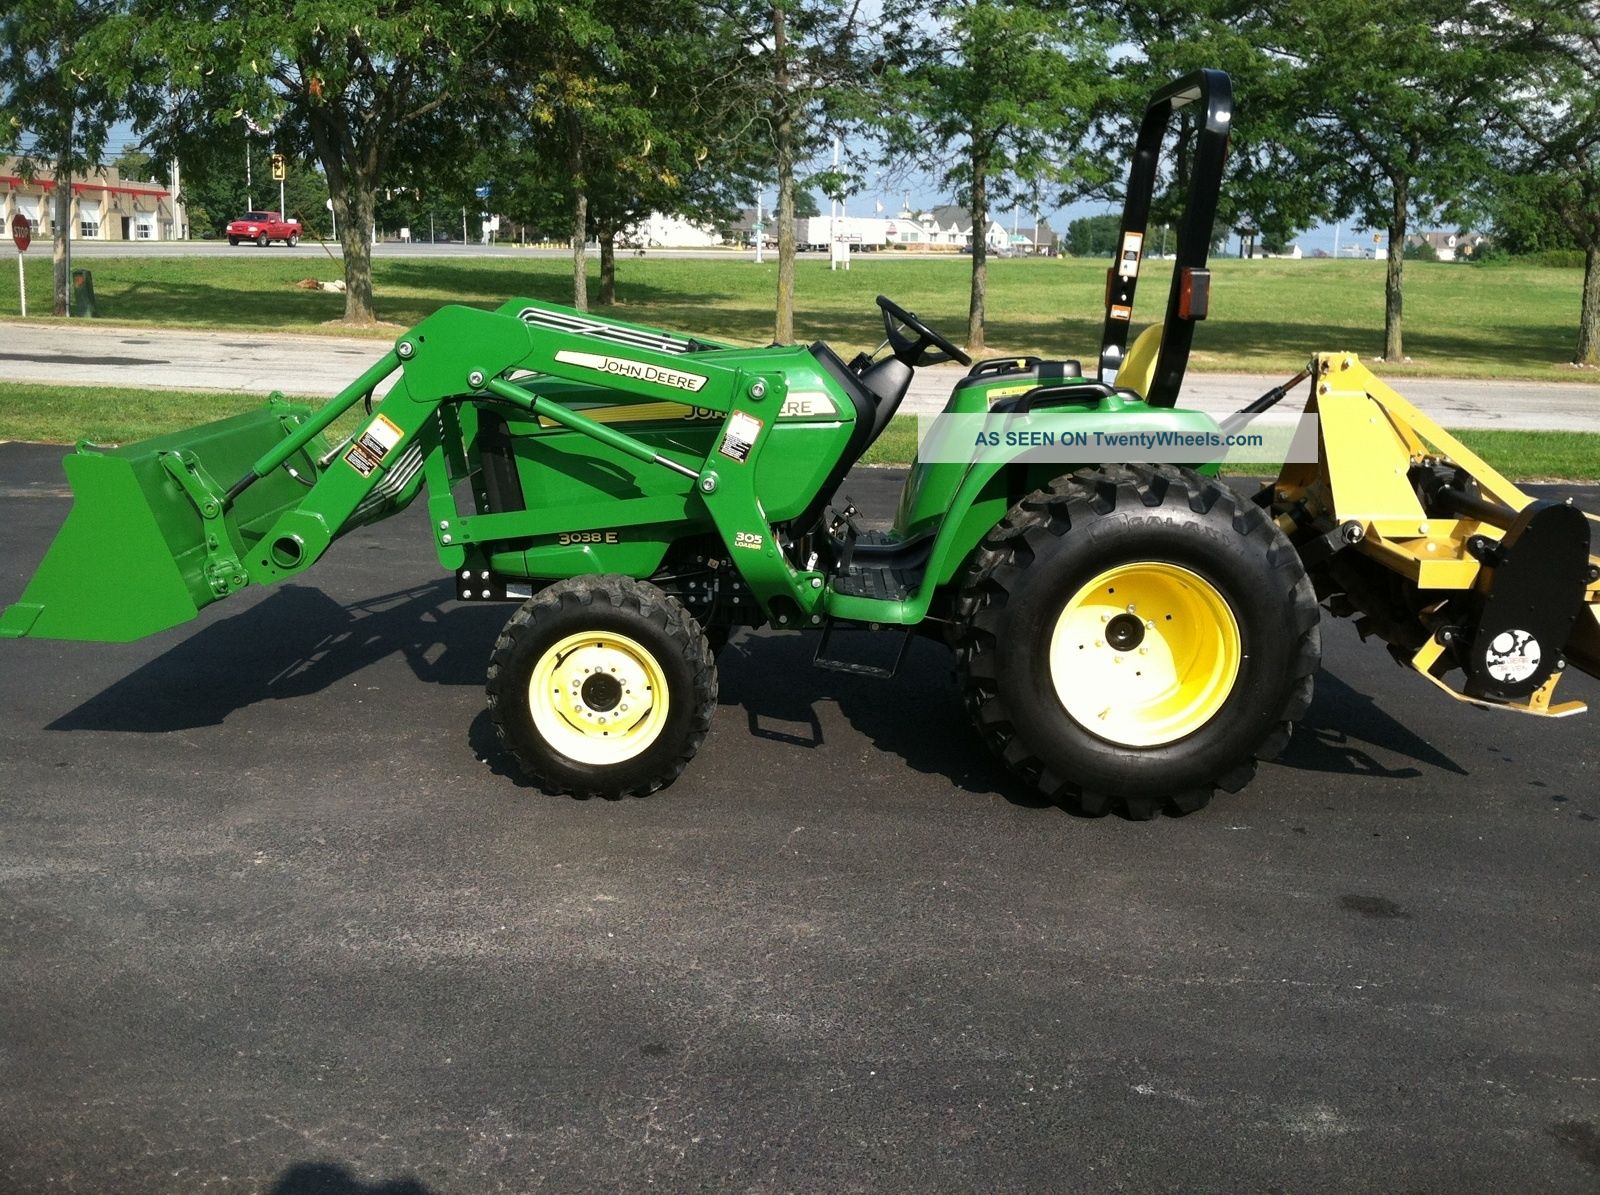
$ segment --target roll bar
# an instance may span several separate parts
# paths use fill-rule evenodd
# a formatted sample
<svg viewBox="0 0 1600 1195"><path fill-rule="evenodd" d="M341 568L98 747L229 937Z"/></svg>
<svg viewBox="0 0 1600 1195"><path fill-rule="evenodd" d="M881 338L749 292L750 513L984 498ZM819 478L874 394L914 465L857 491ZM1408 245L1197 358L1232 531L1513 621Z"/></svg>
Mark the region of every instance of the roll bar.
<svg viewBox="0 0 1600 1195"><path fill-rule="evenodd" d="M1152 406L1169 407L1175 405L1190 353L1195 321L1205 317L1209 292L1208 254L1232 122L1232 90L1229 75L1216 69L1201 69L1167 84L1152 98L1140 126L1128 180L1116 259L1108 271L1105 321L1099 363L1099 380L1110 385L1123 364L1162 144L1176 112L1199 101L1205 116L1198 121L1189 183L1177 235L1177 251L1158 361L1146 401Z"/></svg>

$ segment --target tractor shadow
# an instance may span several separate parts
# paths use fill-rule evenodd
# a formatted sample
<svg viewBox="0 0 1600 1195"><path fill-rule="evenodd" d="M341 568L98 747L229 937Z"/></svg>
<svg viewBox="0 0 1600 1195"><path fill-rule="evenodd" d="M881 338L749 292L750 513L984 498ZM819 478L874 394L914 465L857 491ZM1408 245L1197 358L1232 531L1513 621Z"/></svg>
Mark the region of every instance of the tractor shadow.
<svg viewBox="0 0 1600 1195"><path fill-rule="evenodd" d="M944 778L962 791L982 795L997 794L1018 807L1074 809L1040 797L993 759L967 719L953 675L953 659L941 644L921 639L911 642L898 677L886 680L823 671L810 666L817 641L813 635L765 634L734 640L719 657L721 704L744 708L749 734L785 747L812 750L828 746L819 710L828 702L877 750L898 756L914 771ZM1315 700L1277 763L1289 768L1335 776L1406 780L1434 771L1465 777L1468 770L1330 671L1318 674ZM1399 764L1382 762L1378 756L1408 760Z"/></svg>
<svg viewBox="0 0 1600 1195"><path fill-rule="evenodd" d="M358 1178L347 1166L325 1162L303 1162L292 1165L277 1177L266 1195L434 1195L433 1189L414 1178L389 1179L368 1183Z"/></svg>
<svg viewBox="0 0 1600 1195"><path fill-rule="evenodd" d="M998 793L1014 804L1038 809L1052 806L1012 779L988 754L966 718L953 677L952 656L941 644L914 637L894 678L884 679L828 671L812 666L818 638L815 633L742 635L728 645L719 658L719 702L725 707L743 707L748 734L787 748L814 750L828 746L820 708L831 703L857 733L869 740L875 750L898 757L913 771L943 778L965 793L988 795ZM850 657L877 664L892 661L899 639L882 632L883 650L842 645Z"/></svg>
<svg viewBox="0 0 1600 1195"><path fill-rule="evenodd" d="M420 682L443 685L482 685L490 649L507 613L500 604L457 606L452 579L445 578L345 605L312 587L287 584L247 609L208 624L49 724L47 730L97 730L156 733L219 725L233 713L262 701L293 699L321 692L392 655L400 655Z"/></svg>
<svg viewBox="0 0 1600 1195"><path fill-rule="evenodd" d="M1289 745L1275 762L1287 768L1323 774L1391 779L1412 779L1434 770L1465 777L1469 771L1380 707L1371 695L1354 689L1326 668L1317 674L1314 700L1306 716L1296 725ZM1385 754L1406 756L1416 765L1390 766L1381 762L1367 748L1377 748Z"/></svg>

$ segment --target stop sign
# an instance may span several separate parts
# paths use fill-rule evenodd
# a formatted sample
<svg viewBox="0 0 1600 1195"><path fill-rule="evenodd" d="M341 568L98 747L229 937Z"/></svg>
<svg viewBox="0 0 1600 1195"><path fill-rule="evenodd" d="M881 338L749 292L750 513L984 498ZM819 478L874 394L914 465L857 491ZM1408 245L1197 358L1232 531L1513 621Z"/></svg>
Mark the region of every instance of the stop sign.
<svg viewBox="0 0 1600 1195"><path fill-rule="evenodd" d="M18 214L13 219L12 236L19 252L26 251L31 243L31 224L25 216Z"/></svg>

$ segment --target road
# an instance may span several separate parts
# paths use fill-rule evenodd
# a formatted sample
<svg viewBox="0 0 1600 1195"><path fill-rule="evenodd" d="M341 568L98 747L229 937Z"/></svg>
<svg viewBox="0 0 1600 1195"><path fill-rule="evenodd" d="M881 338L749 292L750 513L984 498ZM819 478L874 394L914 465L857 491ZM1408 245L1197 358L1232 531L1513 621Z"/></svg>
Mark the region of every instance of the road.
<svg viewBox="0 0 1600 1195"><path fill-rule="evenodd" d="M206 389L266 393L274 388L295 395L331 395L355 378L385 347L382 339L149 329L97 324L91 327L0 321L0 380L169 389ZM1408 398L1447 427L1600 431L1600 384L1431 379L1408 379L1399 387ZM1189 374L1182 401L1217 415L1230 413L1284 379L1256 374ZM919 371L902 410L910 415L941 410L962 368L948 365ZM1304 387L1281 407L1286 412L1303 404Z"/></svg>
<svg viewBox="0 0 1600 1195"><path fill-rule="evenodd" d="M254 253L282 256L326 258L330 253L342 258L342 248L335 242L320 243L308 240L293 248L278 242L263 250L250 245L236 247L222 241L100 241L74 240L72 247L73 258L128 257L234 257ZM371 247L374 257L549 257L570 258L569 247L535 248L502 243L484 244L473 242L408 243L385 241ZM672 249L654 248L647 251L647 257L733 260L753 257L753 249ZM970 258L956 254L942 255L892 253L874 253L872 260L927 260L937 257L960 262L970 262ZM799 253L803 259L828 260L827 252ZM775 249L767 249L768 260L775 260ZM632 256L634 251L618 250L619 256Z"/></svg>
<svg viewBox="0 0 1600 1195"><path fill-rule="evenodd" d="M483 665L507 608L452 603L417 510L345 537L306 582L237 596L186 627L131 645L0 642L0 1058L0 1192L442 1195L550 1191L1594 1191L1600 1183L1600 1035L1595 1034L1600 800L1593 719L1548 723L1459 707L1405 674L1343 622L1329 626L1316 700L1282 761L1196 816L1145 823L1073 817L1004 782L966 726L943 649L918 641L895 683L811 671L806 638L760 633L723 653L719 713L704 748L680 782L649 799L614 802L545 797L508 779L482 704ZM0 445L0 602L14 599L65 511L56 449ZM889 509L897 474L867 470L846 486L870 514ZM1575 676L1570 694L1600 701L1600 686Z"/></svg>

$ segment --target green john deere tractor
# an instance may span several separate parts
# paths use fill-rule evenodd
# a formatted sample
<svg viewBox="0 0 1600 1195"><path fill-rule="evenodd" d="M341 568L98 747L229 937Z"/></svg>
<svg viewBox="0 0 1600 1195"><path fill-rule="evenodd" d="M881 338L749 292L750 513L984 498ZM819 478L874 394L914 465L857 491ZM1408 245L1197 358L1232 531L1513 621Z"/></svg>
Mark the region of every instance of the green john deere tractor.
<svg viewBox="0 0 1600 1195"><path fill-rule="evenodd" d="M1362 617L1412 667L1460 700L1556 716L1582 707L1550 702L1566 662L1600 673L1600 569L1589 553L1589 519L1569 506L1532 501L1343 354L1318 354L1308 368L1321 427L1317 462L1292 466L1251 501L1217 481L1214 453L1182 466L1119 461L1067 471L1022 449L912 466L890 531L860 531L853 510L829 508L842 479L896 412L918 367L951 359L973 367L954 387L946 412L1011 420L1069 419L1080 431L1218 433L1210 417L1175 406L1194 330L1208 303L1206 258L1232 113L1228 77L1206 70L1173 82L1151 100L1135 149L1117 258L1108 273L1105 331L1093 377L1074 360L971 360L945 336L881 296L887 353L844 361L825 344L744 348L518 299L493 312L448 306L419 324L343 392L316 411L274 397L261 412L122 447L80 446L65 462L76 505L23 597L0 616L0 635L122 641L157 632L242 589L300 576L347 531L403 510L424 490L437 552L464 602L520 600L489 658L488 701L503 742L530 778L551 792L645 794L677 778L703 741L716 703L716 648L740 625L817 633L819 666L874 671L837 655L836 627L934 635L953 647L965 702L980 735L1007 767L1045 794L1092 811L1187 812L1249 780L1256 760L1280 749L1309 702L1319 659L1319 606ZM1126 345L1161 144L1175 115L1193 120L1190 179L1165 320ZM333 443L325 432L358 403L366 407L354 433Z"/></svg>

